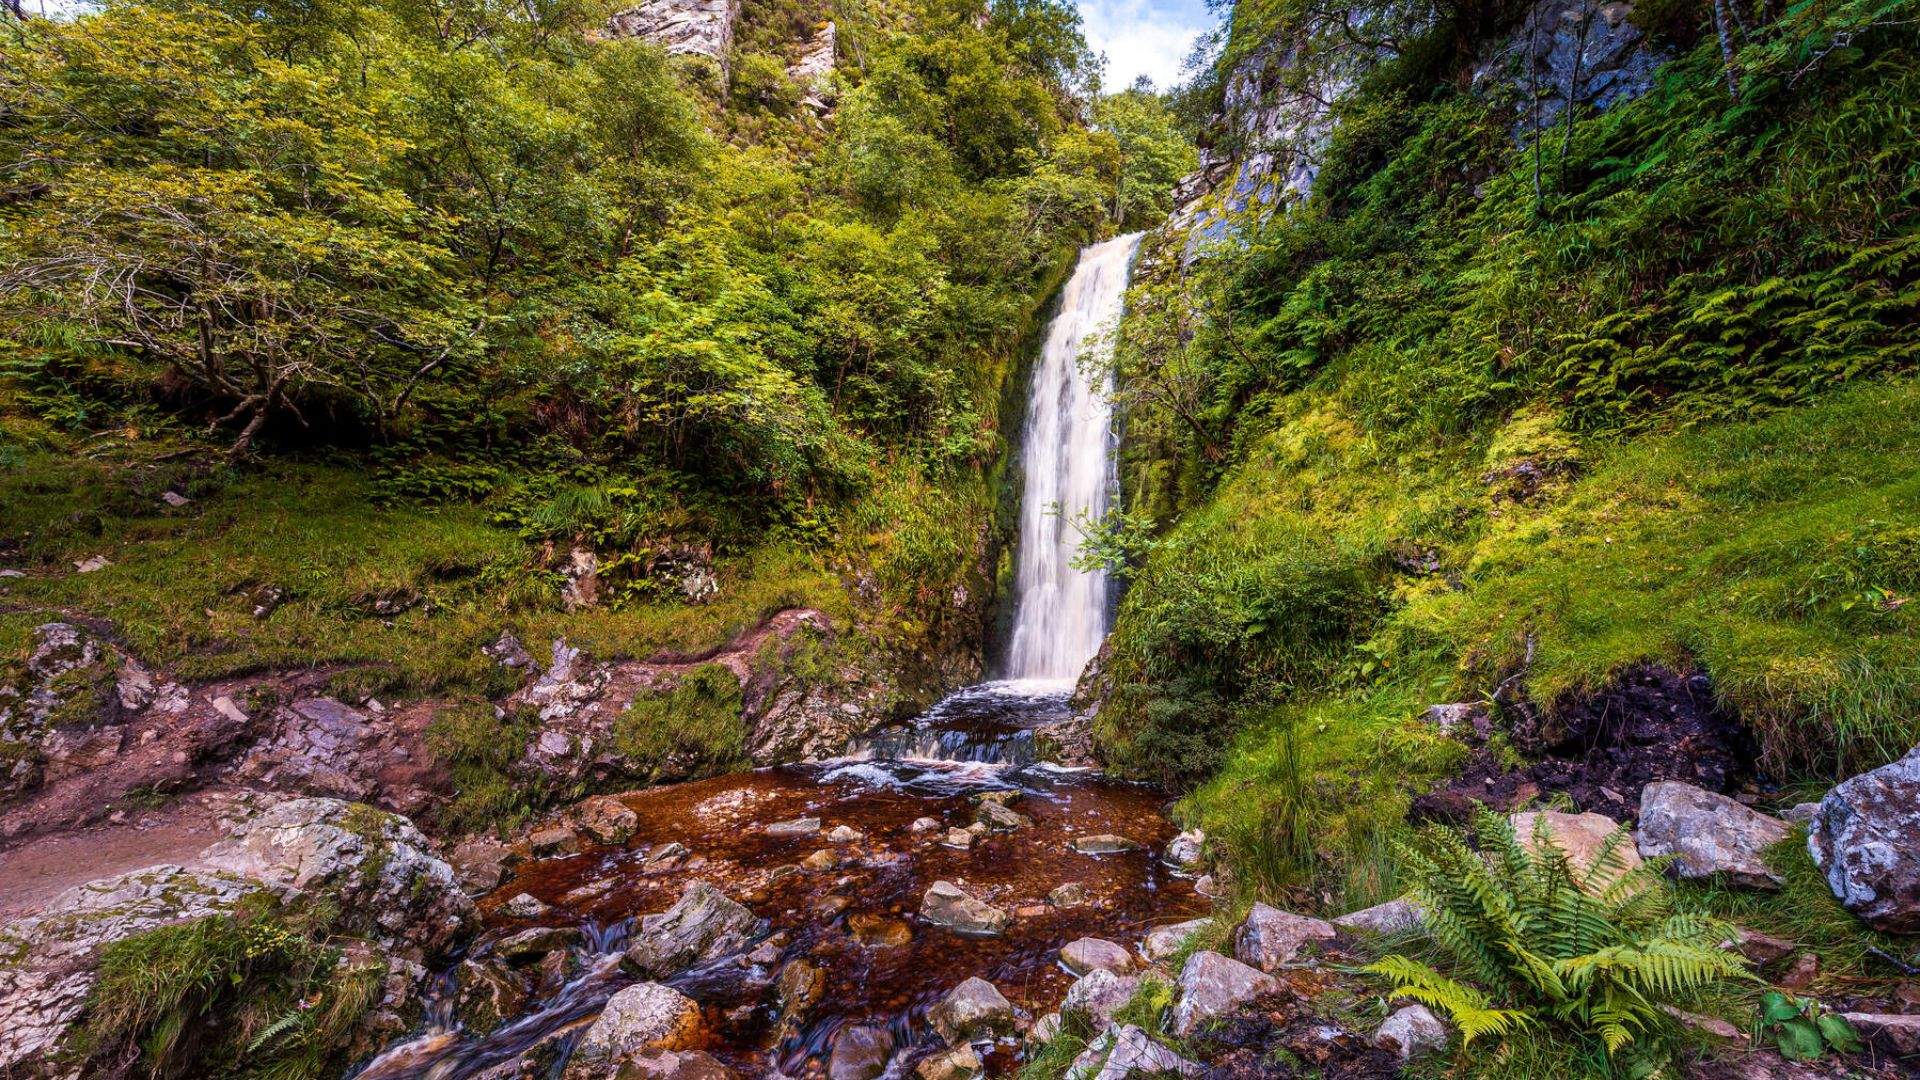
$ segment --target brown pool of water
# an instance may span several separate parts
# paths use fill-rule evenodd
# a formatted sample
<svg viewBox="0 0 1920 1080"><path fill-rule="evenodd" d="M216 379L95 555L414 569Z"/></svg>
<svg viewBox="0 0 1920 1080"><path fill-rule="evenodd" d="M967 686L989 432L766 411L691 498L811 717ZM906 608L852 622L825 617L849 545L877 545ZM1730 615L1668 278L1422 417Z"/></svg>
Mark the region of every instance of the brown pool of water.
<svg viewBox="0 0 1920 1080"><path fill-rule="evenodd" d="M486 929L613 923L666 909L694 881L708 882L746 905L789 939L779 963L757 971L735 966L701 976L688 990L710 1008L715 1054L747 1075L822 1073L834 1033L849 1023L889 1025L902 1045L929 1041L924 1011L960 981L979 975L1035 1017L1055 1008L1072 980L1058 964L1058 948L1083 935L1135 944L1155 925L1203 914L1207 904L1160 863L1157 853L1174 831L1152 791L1100 778L1030 770L1012 774L991 771L939 773L916 790L873 784L876 765L838 769L770 769L621 795L639 817L639 829L627 843L529 863L480 904ZM943 878L1014 916L1004 936L975 939L933 926L917 916L924 891ZM1034 823L957 850L937 843L945 827L971 824L981 785L1022 788L1011 806ZM825 973L824 995L803 1020L779 1025L768 982L783 964L803 958ZM1068 846L1076 835L1119 834L1143 845L1140 851L1104 856L1082 855ZM878 919L905 925L912 935L904 944L862 944L849 927ZM506 900L523 892L552 906L537 920L514 920L501 909ZM820 817L821 832L812 836L770 836L765 826L804 816ZM1053 888L1077 881L1090 895L1084 906L1061 909L1046 902ZM646 857L675 842L689 850L675 868L648 871ZM833 852L840 865L828 870L788 870L822 849ZM834 844L826 834L842 824L864 834L857 842ZM937 819L943 829L914 832L912 823L923 816Z"/></svg>

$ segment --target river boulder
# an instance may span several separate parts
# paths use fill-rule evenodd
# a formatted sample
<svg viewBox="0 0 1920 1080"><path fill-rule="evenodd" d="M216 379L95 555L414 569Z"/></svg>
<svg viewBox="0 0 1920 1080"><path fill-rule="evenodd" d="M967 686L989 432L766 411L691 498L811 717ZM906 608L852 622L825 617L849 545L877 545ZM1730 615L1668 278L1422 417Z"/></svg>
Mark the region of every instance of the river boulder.
<svg viewBox="0 0 1920 1080"><path fill-rule="evenodd" d="M633 944L625 955L626 965L645 975L662 978L727 955L744 951L759 928L759 921L751 911L705 882L694 882L668 911L643 916Z"/></svg>
<svg viewBox="0 0 1920 1080"><path fill-rule="evenodd" d="M613 1074L624 1061L648 1051L673 1051L695 1047L702 1037L702 1021L698 1004L676 990L658 983L644 982L625 988L611 996L601 1014L584 1033L564 1073L566 1080L597 1080Z"/></svg>
<svg viewBox="0 0 1920 1080"><path fill-rule="evenodd" d="M1840 783L1821 800L1808 836L1809 851L1835 895L1845 907L1878 930L1903 933L1920 932L1920 746L1901 759Z"/></svg>
<svg viewBox="0 0 1920 1080"><path fill-rule="evenodd" d="M971 977L954 988L928 1012L928 1020L949 1045L956 1046L1009 1033L1014 1025L1014 1007L992 983L978 977Z"/></svg>
<svg viewBox="0 0 1920 1080"><path fill-rule="evenodd" d="M1636 838L1639 854L1646 858L1671 856L1674 875L1686 879L1720 878L1730 884L1751 888L1777 889L1783 879L1764 861L1764 851L1787 837L1791 829L1785 821L1751 809L1730 798L1685 783L1664 781L1647 784L1642 793Z"/></svg>
<svg viewBox="0 0 1920 1080"><path fill-rule="evenodd" d="M1010 920L1006 912L972 896L950 882L939 879L924 894L920 915L935 925L963 934L977 936L996 936L1004 932Z"/></svg>
<svg viewBox="0 0 1920 1080"><path fill-rule="evenodd" d="M638 826L639 820L636 812L612 796L591 796L576 805L571 815L578 830L596 842L609 845L623 843L631 837Z"/></svg>
<svg viewBox="0 0 1920 1080"><path fill-rule="evenodd" d="M842 1028L835 1037L828 1065L829 1080L873 1080L885 1073L894 1047L894 1038L886 1026L877 1024L863 1024Z"/></svg>
<svg viewBox="0 0 1920 1080"><path fill-rule="evenodd" d="M1105 970L1120 974L1126 974L1139 966L1135 957L1124 946L1102 939L1083 936L1060 949L1061 960L1068 970L1078 977L1094 970Z"/></svg>

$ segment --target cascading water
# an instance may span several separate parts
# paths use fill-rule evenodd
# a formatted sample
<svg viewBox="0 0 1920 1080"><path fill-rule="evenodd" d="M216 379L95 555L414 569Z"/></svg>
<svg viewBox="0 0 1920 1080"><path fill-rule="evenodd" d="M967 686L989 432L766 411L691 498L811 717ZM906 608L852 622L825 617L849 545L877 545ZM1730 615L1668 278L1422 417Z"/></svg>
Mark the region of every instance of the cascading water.
<svg viewBox="0 0 1920 1080"><path fill-rule="evenodd" d="M1104 570L1076 570L1072 564L1078 549L1080 520L1098 520L1107 512L1114 483L1112 457L1111 374L1104 361L1113 349L1109 333L1120 316L1131 265L1141 235L1136 232L1085 248L1080 255L1035 368L1022 447L1023 494L1016 551L1015 614L1005 671L1010 680L1074 681L1105 638L1109 582Z"/></svg>
<svg viewBox="0 0 1920 1080"><path fill-rule="evenodd" d="M1078 517L1104 514L1112 487L1112 431L1104 376L1088 377L1088 338L1109 328L1120 313L1137 234L1083 250L1036 365L1023 452L1025 483L1007 680L968 687L942 700L912 725L875 733L840 761L743 773L627 794L641 824L629 841L525 863L481 905L486 930L428 994L425 1029L364 1064L355 1080L453 1080L559 1074L584 1030L614 993L635 980L618 959L636 915L664 910L692 880L706 881L748 903L772 933L752 953L676 974L668 982L702 1003L716 1024L708 1046L724 1063L748 1076L819 1076L842 1031L864 1024L889 1029L894 1047L886 1076L902 1076L941 1044L926 1022L927 1007L972 974L989 979L1035 1014L1056 1008L1067 983L1057 950L1077 937L1138 938L1151 923L1192 916L1197 902L1188 883L1166 875L1146 852L1098 856L1072 851L1064 841L1075 833L1124 835L1152 848L1172 835L1154 794L1083 772L1036 765L1036 731L1070 716L1068 695L1106 631L1106 575L1073 569ZM912 918L929 883L961 880L1018 916L1004 935L962 939ZM533 925L574 927L580 932L558 965L500 958L499 945ZM802 1016L780 1003L783 968L802 957L824 974L825 996ZM773 836L766 825L806 816L849 827L855 839L833 838L831 873L806 871L831 835ZM998 791L1031 824L995 832L980 818L977 798ZM528 991L523 1007L489 1025L486 1003L507 996L499 986ZM540 917L517 919L500 899L524 892L543 902ZM1095 899L1081 906L1051 904L1053 891L1070 882ZM674 849L674 871L657 872L651 854ZM1002 1046L994 1072L1011 1071L1011 1048Z"/></svg>

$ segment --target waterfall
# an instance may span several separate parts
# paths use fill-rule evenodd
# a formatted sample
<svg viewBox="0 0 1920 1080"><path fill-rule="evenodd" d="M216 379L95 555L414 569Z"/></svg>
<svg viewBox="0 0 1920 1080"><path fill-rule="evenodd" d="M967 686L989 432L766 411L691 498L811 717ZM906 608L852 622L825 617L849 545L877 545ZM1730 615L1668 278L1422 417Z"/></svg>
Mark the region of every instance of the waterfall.
<svg viewBox="0 0 1920 1080"><path fill-rule="evenodd" d="M1121 313L1132 260L1142 234L1133 233L1084 248L1066 287L1034 371L1022 447L1023 493L1016 550L1015 613L1006 666L1010 680L1074 681L1098 649L1107 629L1109 582L1104 570L1080 571L1071 566L1081 537L1073 522L1082 515L1096 521L1107 512L1114 487L1111 376L1104 363L1094 365L1100 372L1091 380L1083 364L1090 347L1111 354L1111 332Z"/></svg>

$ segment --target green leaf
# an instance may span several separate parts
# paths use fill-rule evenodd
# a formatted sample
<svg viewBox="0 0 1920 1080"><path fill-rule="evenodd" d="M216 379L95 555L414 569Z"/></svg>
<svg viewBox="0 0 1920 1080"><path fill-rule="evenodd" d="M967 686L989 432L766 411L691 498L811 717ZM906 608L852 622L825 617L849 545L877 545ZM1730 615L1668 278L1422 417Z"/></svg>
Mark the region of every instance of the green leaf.
<svg viewBox="0 0 1920 1080"><path fill-rule="evenodd" d="M1800 1015L1801 1007L1785 995L1778 992L1770 992L1762 997L1761 1010L1763 1021L1770 1024L1792 1019Z"/></svg>
<svg viewBox="0 0 1920 1080"><path fill-rule="evenodd" d="M1834 1013L1823 1013L1817 1020L1818 1029L1829 1047L1840 1053L1856 1053L1864 1049L1864 1043L1852 1025L1841 1016Z"/></svg>
<svg viewBox="0 0 1920 1080"><path fill-rule="evenodd" d="M1781 1054L1790 1061L1808 1061L1818 1059L1823 1053L1823 1042L1819 1031L1812 1022L1802 1019L1781 1022L1775 1029L1775 1035Z"/></svg>

